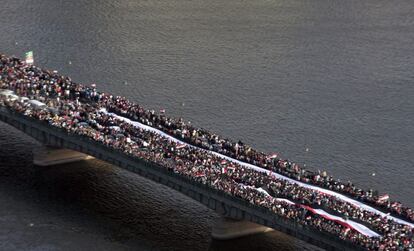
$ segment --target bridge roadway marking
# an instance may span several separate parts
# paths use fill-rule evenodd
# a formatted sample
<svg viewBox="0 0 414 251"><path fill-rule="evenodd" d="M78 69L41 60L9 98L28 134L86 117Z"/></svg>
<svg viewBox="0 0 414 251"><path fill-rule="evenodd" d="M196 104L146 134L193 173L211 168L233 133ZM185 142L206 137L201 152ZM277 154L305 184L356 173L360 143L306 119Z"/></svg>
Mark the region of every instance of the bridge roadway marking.
<svg viewBox="0 0 414 251"><path fill-rule="evenodd" d="M40 121L9 110L0 106L0 120L11 125L37 140L45 145L62 148L67 148L87 154L135 173L176 190L193 199L224 216L239 220L247 220L285 233L327 250L364 250L364 249L348 241L343 240L332 234L321 232L314 227L302 225L293 220L287 219L271 212L265 208L253 205L244 200L214 189L208 186L192 180L184 176L172 172L157 164L130 156L121 151L112 149L91 139L86 137L68 133L62 129L49 125L45 122Z"/></svg>

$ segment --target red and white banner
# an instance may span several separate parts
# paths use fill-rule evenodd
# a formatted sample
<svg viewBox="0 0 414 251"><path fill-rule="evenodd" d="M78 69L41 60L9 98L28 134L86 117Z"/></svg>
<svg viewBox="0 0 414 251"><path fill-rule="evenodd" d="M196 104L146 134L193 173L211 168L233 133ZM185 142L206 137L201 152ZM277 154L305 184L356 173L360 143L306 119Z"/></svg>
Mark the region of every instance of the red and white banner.
<svg viewBox="0 0 414 251"><path fill-rule="evenodd" d="M388 198L390 198L388 194L387 194L380 196L377 200L377 202L381 203L386 201L390 199Z"/></svg>
<svg viewBox="0 0 414 251"><path fill-rule="evenodd" d="M190 147L199 149L210 153L219 157L227 160L238 165L271 175L272 177L284 180L288 182L296 184L302 187L308 188L318 192L323 193L327 195L333 196L342 201L347 202L361 209L374 213L381 215L381 216L394 221L398 223L406 225L414 229L414 224L396 217L390 215L372 207L354 199L348 197L344 195L328 189L323 188L299 181L290 178L282 175L254 165L240 161L238 160L213 151L206 150L183 142L159 130L136 121L131 121L131 120L115 114L113 113L109 113L104 109L101 111L115 117L133 125L139 128L153 132L167 138L172 141L176 142L178 144L184 144L184 146L188 145ZM283 166L287 166L287 161L279 161Z"/></svg>

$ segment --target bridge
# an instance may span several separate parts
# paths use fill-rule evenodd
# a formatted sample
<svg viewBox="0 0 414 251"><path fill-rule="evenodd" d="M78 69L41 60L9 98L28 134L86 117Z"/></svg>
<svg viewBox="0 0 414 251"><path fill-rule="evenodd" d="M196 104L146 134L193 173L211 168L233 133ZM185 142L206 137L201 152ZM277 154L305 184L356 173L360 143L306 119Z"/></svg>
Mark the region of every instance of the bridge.
<svg viewBox="0 0 414 251"><path fill-rule="evenodd" d="M18 129L48 147L48 151L35 155L35 162L39 165L48 165L81 160L91 156L119 167L169 187L195 200L223 216L221 221L213 228L212 233L213 238L222 239L228 239L240 237L245 235L273 230L282 232L327 250L362 250L362 248L331 234L322 232L311 226L305 226L294 221L277 215L265 209L238 198L212 188L170 171L159 165L145 160L130 156L120 151L111 148L83 136L68 133L62 129L57 128L40 121L12 111L0 105L0 120Z"/></svg>

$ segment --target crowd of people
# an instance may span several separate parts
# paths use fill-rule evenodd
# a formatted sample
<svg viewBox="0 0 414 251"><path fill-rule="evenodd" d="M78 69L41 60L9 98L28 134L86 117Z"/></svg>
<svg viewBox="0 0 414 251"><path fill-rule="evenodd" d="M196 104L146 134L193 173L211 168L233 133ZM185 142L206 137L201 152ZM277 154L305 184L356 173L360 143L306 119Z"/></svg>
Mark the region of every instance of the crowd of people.
<svg viewBox="0 0 414 251"><path fill-rule="evenodd" d="M159 129L168 134L186 142L204 149L214 151L241 161L274 171L299 181L315 185L335 191L369 204L403 218L414 223L414 210L404 206L399 202L386 199L371 190L364 190L355 186L352 182L342 182L329 175L324 171L314 171L306 170L296 163L279 157L274 154L268 154L256 150L240 141L235 142L201 128L197 128L186 122L181 118L177 119L166 116L163 112L157 113L153 110L147 110L138 104L130 101L123 97L111 95L96 91L96 86L87 86L72 82L70 78L62 76L54 72L43 70L35 66L22 64L19 71L15 72L16 80L10 82L10 87L16 91L18 95L33 96L46 96L54 98L88 102L93 102L105 108L109 111L153 127ZM2 61L8 61L12 64L21 64L20 59L3 56ZM30 75L24 73L29 69Z"/></svg>
<svg viewBox="0 0 414 251"><path fill-rule="evenodd" d="M308 172L288 161L269 156L253 149L240 142L235 143L202 129L198 129L178 119L169 118L164 115L149 111L123 98L97 92L96 88L73 83L70 79L25 63L16 58L11 58L1 55L0 68L0 88L12 90L18 95L41 101L46 105L42 107L34 106L20 99L1 99L0 104L19 113L44 121L53 126L65 129L69 133L85 136L112 148L118 149L132 156L156 163L172 171L221 191L246 200L252 204L263 207L281 216L335 235L370 250L409 250L414 248L414 230L410 225L398 223L390 218L342 200L337 197L323 193L318 190L308 188L247 167L210 153L213 151L309 183L315 184L348 194L355 195L358 190L350 183L345 185L334 181L330 176ZM332 213L365 225L381 235L377 237L369 237L348 226L311 212L308 207L321 208ZM156 133L135 126L126 119L121 119L113 114L127 118L158 129L187 143L183 144ZM400 206L400 215L413 220L412 209ZM361 190L363 195L353 196L372 202L378 199ZM287 199L294 203L287 203L279 198ZM258 188L263 189L266 193L261 192Z"/></svg>
<svg viewBox="0 0 414 251"><path fill-rule="evenodd" d="M138 104L129 101L122 97L111 97L107 99L103 97L99 100L110 111L120 115L142 123L159 129L172 136L191 144L207 150L211 150L244 162L277 172L291 178L342 193L363 202L369 203L381 209L385 209L414 223L414 212L411 208L405 207L399 202L381 199L381 196L371 190L364 190L357 187L351 182L345 183L335 179L324 171L317 171L315 172L303 169L300 165L291 161L282 159L275 154L267 154L256 150L240 141L235 142L203 129L194 127L191 123L185 123L182 118L176 119L168 117L163 114L156 114L154 110L146 110Z"/></svg>

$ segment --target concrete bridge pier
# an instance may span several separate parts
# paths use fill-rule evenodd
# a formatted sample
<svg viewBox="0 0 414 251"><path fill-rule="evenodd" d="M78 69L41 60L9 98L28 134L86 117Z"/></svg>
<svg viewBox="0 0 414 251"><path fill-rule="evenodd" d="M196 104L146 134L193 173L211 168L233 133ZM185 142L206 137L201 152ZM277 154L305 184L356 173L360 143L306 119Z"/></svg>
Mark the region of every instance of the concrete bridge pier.
<svg viewBox="0 0 414 251"><path fill-rule="evenodd" d="M33 163L38 166L49 166L62 164L80 161L93 158L94 157L79 152L68 149L59 148L46 146L40 148L33 151Z"/></svg>
<svg viewBox="0 0 414 251"><path fill-rule="evenodd" d="M231 218L225 217L220 217L216 222L212 230L212 238L220 240L228 240L242 237L255 234L263 233L275 230L249 221L241 220L236 220Z"/></svg>

